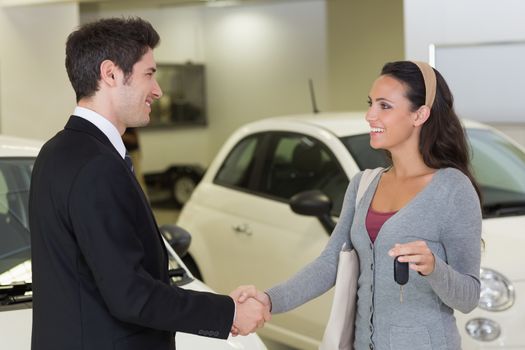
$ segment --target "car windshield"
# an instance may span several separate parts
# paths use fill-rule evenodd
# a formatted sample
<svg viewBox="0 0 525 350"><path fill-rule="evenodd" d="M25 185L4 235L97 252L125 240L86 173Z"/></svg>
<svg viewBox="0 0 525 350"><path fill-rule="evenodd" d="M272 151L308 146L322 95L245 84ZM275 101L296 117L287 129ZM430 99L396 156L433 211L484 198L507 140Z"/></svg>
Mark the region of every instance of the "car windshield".
<svg viewBox="0 0 525 350"><path fill-rule="evenodd" d="M21 284L32 282L29 222L28 217L28 204L30 180L34 159L0 159L0 286L16 285L18 289L24 292L23 288L19 288ZM174 252L170 251L169 260L170 280L172 284L181 285L191 281L186 272L181 266L180 262L174 256Z"/></svg>
<svg viewBox="0 0 525 350"><path fill-rule="evenodd" d="M520 149L499 134L487 129L466 129L472 151L472 163L473 173L479 185L482 194L484 217L491 217L515 215L525 215L525 153ZM389 162L385 152L380 150L375 150L370 147L368 134L345 137L341 139L356 161L357 165L362 169L388 166Z"/></svg>
<svg viewBox="0 0 525 350"><path fill-rule="evenodd" d="M474 175L480 186L484 205L484 213L486 217L514 215L525 215L525 153L517 147L498 134L489 130L467 129L473 154L472 163Z"/></svg>
<svg viewBox="0 0 525 350"><path fill-rule="evenodd" d="M31 282L30 245L30 240L28 216L28 201L30 178L34 159L0 159L0 285L8 285L18 282Z"/></svg>

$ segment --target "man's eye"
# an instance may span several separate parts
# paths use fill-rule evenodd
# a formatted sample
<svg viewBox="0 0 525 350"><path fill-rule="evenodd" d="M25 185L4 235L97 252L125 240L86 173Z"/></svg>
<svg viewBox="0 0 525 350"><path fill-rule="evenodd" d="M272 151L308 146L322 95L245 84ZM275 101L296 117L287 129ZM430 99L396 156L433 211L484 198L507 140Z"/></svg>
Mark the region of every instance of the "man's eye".
<svg viewBox="0 0 525 350"><path fill-rule="evenodd" d="M382 109L390 109L391 107L391 106L385 103L381 103L381 105L380 105Z"/></svg>
<svg viewBox="0 0 525 350"><path fill-rule="evenodd" d="M371 100L367 100L367 103L370 108L372 105L372 101Z"/></svg>

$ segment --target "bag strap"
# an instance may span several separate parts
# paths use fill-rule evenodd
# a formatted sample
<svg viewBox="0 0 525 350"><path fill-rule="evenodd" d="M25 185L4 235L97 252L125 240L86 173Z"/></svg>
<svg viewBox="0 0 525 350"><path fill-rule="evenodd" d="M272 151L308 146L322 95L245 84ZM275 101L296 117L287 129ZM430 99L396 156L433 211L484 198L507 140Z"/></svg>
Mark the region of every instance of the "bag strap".
<svg viewBox="0 0 525 350"><path fill-rule="evenodd" d="M385 168L379 167L378 168L372 169L365 169L359 183L359 185L356 196L356 201L355 206L354 217L357 210L357 207L364 194L368 188L371 183L380 171L381 171ZM346 243L347 242L343 243L342 250L346 250Z"/></svg>
<svg viewBox="0 0 525 350"><path fill-rule="evenodd" d="M378 168L372 169L365 169L361 178L356 196L356 203L355 207L357 208L358 205L361 199L371 183L375 178L379 172L383 170L385 168L379 167Z"/></svg>

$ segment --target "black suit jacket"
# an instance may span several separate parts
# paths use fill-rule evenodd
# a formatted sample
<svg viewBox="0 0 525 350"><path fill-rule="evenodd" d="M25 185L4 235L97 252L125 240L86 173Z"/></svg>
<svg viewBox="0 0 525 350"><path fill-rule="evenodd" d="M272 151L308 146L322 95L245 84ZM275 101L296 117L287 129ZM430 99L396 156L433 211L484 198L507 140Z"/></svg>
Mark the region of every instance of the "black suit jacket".
<svg viewBox="0 0 525 350"><path fill-rule="evenodd" d="M32 350L135 350L165 350L174 348L174 332L179 331L227 339L233 321L234 304L230 297L207 293L190 291L170 286L168 279L168 267L167 254L150 207L135 178L109 140L96 126L81 118L72 116L64 129L44 145L34 165L30 194L29 210L32 245L33 294L33 321Z"/></svg>

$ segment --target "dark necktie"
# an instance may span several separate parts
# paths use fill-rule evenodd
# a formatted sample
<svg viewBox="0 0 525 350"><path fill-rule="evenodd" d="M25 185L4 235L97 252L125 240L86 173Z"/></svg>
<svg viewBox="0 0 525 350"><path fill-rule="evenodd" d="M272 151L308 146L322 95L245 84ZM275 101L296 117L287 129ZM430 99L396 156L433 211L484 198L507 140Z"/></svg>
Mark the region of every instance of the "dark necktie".
<svg viewBox="0 0 525 350"><path fill-rule="evenodd" d="M124 160L125 160L126 163L128 167L131 171L133 174L134 172L134 170L131 158L128 152L126 151Z"/></svg>

